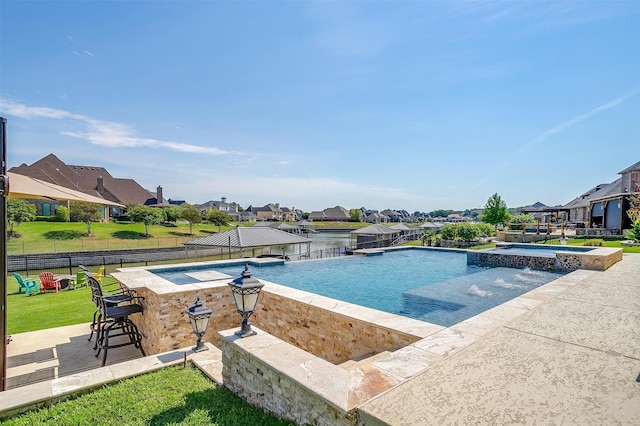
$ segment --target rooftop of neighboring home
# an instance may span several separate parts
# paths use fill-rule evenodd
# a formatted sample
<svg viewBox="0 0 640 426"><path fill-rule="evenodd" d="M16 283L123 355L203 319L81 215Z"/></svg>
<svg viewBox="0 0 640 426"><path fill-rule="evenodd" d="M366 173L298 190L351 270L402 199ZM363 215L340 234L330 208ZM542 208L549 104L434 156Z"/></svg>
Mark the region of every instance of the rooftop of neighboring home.
<svg viewBox="0 0 640 426"><path fill-rule="evenodd" d="M616 197L635 192L640 192L640 160L632 165L619 172L620 177L609 183L601 183L591 188L581 195L575 198L563 206L564 209L571 209L575 208L588 207L592 201Z"/></svg>
<svg viewBox="0 0 640 426"><path fill-rule="evenodd" d="M103 167L80 165L68 165L52 153L30 165L24 164L10 169L9 171L76 190L98 197L123 204L131 203L160 206L169 204L162 195L162 189L159 185L155 193L145 189L133 179L115 178Z"/></svg>

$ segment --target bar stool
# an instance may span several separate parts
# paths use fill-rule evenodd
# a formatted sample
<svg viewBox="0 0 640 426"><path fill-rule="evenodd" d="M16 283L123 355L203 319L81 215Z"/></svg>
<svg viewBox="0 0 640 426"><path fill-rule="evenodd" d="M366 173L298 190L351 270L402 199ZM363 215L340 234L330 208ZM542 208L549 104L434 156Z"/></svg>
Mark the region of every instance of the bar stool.
<svg viewBox="0 0 640 426"><path fill-rule="evenodd" d="M142 298L125 293L113 295L103 295L101 286L97 280L89 273L87 275L87 281L92 292L92 297L98 309L94 314L94 318L91 328L92 332L89 341L95 331L96 335L96 342L93 349L97 349L96 358L102 353L102 366L104 366L107 358L108 350L125 346L133 345L140 350L143 356L146 356L141 343L142 337L138 330L137 326L129 318L130 315L143 312L142 306L134 301ZM117 343L110 342L110 339L120 336L127 336L129 340Z"/></svg>

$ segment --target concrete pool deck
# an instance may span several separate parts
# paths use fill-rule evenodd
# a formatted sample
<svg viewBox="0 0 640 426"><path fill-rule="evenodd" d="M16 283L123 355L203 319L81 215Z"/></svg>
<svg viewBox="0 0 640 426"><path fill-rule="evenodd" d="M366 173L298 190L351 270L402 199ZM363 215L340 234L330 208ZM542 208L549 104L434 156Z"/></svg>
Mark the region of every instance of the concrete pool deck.
<svg viewBox="0 0 640 426"><path fill-rule="evenodd" d="M637 380L640 368L640 255L629 254L606 271L585 271L575 283L558 288L542 303L512 321L494 329L457 352L358 407L357 425L486 424L522 423L527 424L635 424L640 416L640 384ZM72 389L81 392L80 377L85 378L88 389L102 383L141 373L178 361L175 355L164 354L127 361L13 389L0 394L0 413L11 408L11 400L23 405L31 400L35 406L66 383L76 383ZM19 355L26 359L61 344L59 334L69 330L54 329L23 339L24 335L16 335L8 348L9 356ZM24 376L39 368L38 362L25 363L17 370L9 370ZM219 361L211 359L200 363L210 367ZM59 358L66 352L56 351ZM117 361L114 349L112 362Z"/></svg>
<svg viewBox="0 0 640 426"><path fill-rule="evenodd" d="M604 272L594 272L575 285L526 314L486 335L469 346L402 384L374 398L360 407L360 423L368 425L481 424L637 424L640 414L640 266L640 255L631 254Z"/></svg>

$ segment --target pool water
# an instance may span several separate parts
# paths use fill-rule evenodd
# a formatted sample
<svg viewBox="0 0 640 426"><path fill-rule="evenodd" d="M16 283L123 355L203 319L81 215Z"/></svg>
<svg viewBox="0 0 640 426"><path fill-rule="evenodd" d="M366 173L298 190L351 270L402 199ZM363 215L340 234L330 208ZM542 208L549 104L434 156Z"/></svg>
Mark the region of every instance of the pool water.
<svg viewBox="0 0 640 426"><path fill-rule="evenodd" d="M554 247L538 246L530 244L516 244L512 245L508 245L486 250L486 251L499 253L521 255L555 257L557 251L576 252L585 253L594 249L590 247L570 247L564 246L560 248L558 247Z"/></svg>
<svg viewBox="0 0 640 426"><path fill-rule="evenodd" d="M335 259L294 262L287 262L281 265L249 267L253 277L383 311L445 326L449 326L520 295L536 287L558 278L561 274L545 271L532 271L509 268L495 268L467 265L465 252L454 252L408 249L388 251L383 256L351 256ZM208 276L206 271L200 268L192 270L166 268L152 272L176 284L196 283ZM244 268L244 263L213 268L217 279L220 273L229 275L225 282L239 276Z"/></svg>

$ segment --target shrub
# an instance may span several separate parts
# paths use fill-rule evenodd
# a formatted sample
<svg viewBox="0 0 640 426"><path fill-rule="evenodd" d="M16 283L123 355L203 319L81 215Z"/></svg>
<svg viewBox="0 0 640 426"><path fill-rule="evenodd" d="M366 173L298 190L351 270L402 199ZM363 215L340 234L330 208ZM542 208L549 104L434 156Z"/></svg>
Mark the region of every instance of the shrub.
<svg viewBox="0 0 640 426"><path fill-rule="evenodd" d="M583 242L583 246L603 246L604 244L604 240L600 239L588 239Z"/></svg>
<svg viewBox="0 0 640 426"><path fill-rule="evenodd" d="M634 220L632 226L632 228L627 230L626 238L631 240L635 242L640 242L640 218Z"/></svg>
<svg viewBox="0 0 640 426"><path fill-rule="evenodd" d="M455 240L457 236L457 232L458 224L447 224L445 225L444 225L441 231L441 238L444 240Z"/></svg>
<svg viewBox="0 0 640 426"><path fill-rule="evenodd" d="M465 222L458 224L457 230L457 234L458 238L464 241L472 241L477 239L480 235L480 231L479 227L475 224Z"/></svg>
<svg viewBox="0 0 640 426"><path fill-rule="evenodd" d="M56 215L55 216L58 222L65 222L69 220L69 210L64 206L59 206L56 211Z"/></svg>
<svg viewBox="0 0 640 426"><path fill-rule="evenodd" d="M483 236L488 237L495 235L495 228L493 225L486 223L479 223L475 225L478 227L479 232L479 236Z"/></svg>

